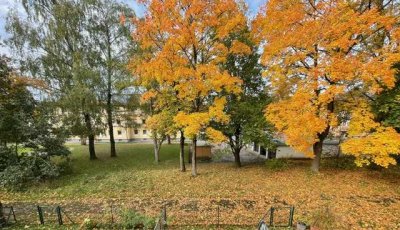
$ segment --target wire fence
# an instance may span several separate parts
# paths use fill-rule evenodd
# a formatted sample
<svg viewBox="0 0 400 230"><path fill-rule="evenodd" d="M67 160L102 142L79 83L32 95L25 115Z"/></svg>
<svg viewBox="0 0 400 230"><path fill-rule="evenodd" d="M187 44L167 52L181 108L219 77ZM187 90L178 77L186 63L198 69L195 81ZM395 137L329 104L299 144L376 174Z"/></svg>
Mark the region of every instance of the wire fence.
<svg viewBox="0 0 400 230"><path fill-rule="evenodd" d="M41 204L25 203L8 203L3 205L2 212L3 218L9 219L8 223L15 222L22 225L28 225L37 224L46 225L50 224L65 225L80 225L87 219L99 222L112 224L122 222L121 213L127 210L133 210L156 219L155 225L157 230L166 229L167 223L167 212L168 214L168 227L172 229L181 226L202 226L206 228L210 227L218 229L222 229L226 226L245 226L255 228L259 225L261 217L269 225L274 225L291 226L293 223L293 216L294 210L285 208L280 208L270 209L271 205L260 202L249 200L207 199L192 199L184 198L181 199L158 201L151 199L121 200L112 200L105 202L94 202L90 203L76 202L66 202ZM283 204L276 203L275 206L281 207ZM10 206L13 210L10 216Z"/></svg>

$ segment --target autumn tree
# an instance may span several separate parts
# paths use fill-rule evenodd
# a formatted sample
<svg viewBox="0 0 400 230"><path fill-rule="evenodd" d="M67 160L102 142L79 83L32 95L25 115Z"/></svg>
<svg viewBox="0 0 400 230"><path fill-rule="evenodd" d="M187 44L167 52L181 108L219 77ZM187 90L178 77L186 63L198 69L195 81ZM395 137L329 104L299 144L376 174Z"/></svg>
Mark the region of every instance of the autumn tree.
<svg viewBox="0 0 400 230"><path fill-rule="evenodd" d="M384 14L373 6L360 10L360 5L366 1L329 0L331 1L271 0L266 5L253 23L255 36L265 44L263 48L262 62L267 68L266 75L272 84L276 101L267 107L266 116L286 138L289 145L313 158L312 170L318 172L323 142L327 138L329 131L340 123L340 115L344 113L351 114L349 138L342 146L343 153L355 155L359 164L372 161L383 166L395 163L388 153L395 154L400 152L400 136L393 129L375 121L370 110L370 104L367 98L378 94L384 89L394 87L396 69L392 68L393 64L400 59L399 46L400 32L398 26L398 19L390 13ZM378 46L375 41L378 36L383 36L385 41Z"/></svg>
<svg viewBox="0 0 400 230"><path fill-rule="evenodd" d="M376 117L378 121L382 122L386 125L395 128L398 133L400 133L400 74L398 74L396 84L394 88L383 91L377 98L373 98L373 110ZM400 64L397 64L396 67L400 69Z"/></svg>
<svg viewBox="0 0 400 230"><path fill-rule="evenodd" d="M140 1L145 4L148 10L143 19L136 20L137 28L133 35L147 52L142 59L130 64L141 85L146 86L157 85L156 90L152 88L145 94L144 98L157 98L157 94L172 95L176 102L174 106L178 105L178 112L174 118L176 125L184 131L184 135L192 140L193 151L192 158L192 175L197 176L196 161L196 146L198 134L202 131L206 131L213 139L220 139L224 136L219 132L209 127L210 121L225 122L229 120L223 111L227 100L219 95L222 91L238 93L240 89L239 85L241 81L222 69L220 65L230 52L243 51L248 50L248 46L236 40L231 48L224 45L223 41L230 33L241 30L246 24L246 19L241 6L235 0L227 0L217 1L213 0L205 1L199 0L189 1L167 0L163 1L157 0Z"/></svg>
<svg viewBox="0 0 400 230"><path fill-rule="evenodd" d="M151 135L153 140L154 146L155 162L157 163L159 162L159 158L161 147L163 143L167 138L168 135L174 136L177 132L178 131L174 128L173 119L173 114L166 110L165 110L154 114L147 119L146 121L146 125L151 131Z"/></svg>

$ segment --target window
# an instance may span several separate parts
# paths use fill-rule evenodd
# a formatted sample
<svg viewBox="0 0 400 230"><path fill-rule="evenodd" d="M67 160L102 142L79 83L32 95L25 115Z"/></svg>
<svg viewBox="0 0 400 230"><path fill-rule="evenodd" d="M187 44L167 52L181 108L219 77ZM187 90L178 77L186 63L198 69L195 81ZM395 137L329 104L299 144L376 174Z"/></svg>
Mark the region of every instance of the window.
<svg viewBox="0 0 400 230"><path fill-rule="evenodd" d="M120 119L117 119L116 122L119 126L121 123Z"/></svg>
<svg viewBox="0 0 400 230"><path fill-rule="evenodd" d="M116 131L118 132L118 135L122 135L122 131L120 130Z"/></svg>
<svg viewBox="0 0 400 230"><path fill-rule="evenodd" d="M147 130L143 130L143 134L146 135L147 134Z"/></svg>
<svg viewBox="0 0 400 230"><path fill-rule="evenodd" d="M134 132L134 134L138 135L137 134L139 133L137 129L135 129Z"/></svg>
<svg viewBox="0 0 400 230"><path fill-rule="evenodd" d="M145 119L142 119L142 123L145 124Z"/></svg>

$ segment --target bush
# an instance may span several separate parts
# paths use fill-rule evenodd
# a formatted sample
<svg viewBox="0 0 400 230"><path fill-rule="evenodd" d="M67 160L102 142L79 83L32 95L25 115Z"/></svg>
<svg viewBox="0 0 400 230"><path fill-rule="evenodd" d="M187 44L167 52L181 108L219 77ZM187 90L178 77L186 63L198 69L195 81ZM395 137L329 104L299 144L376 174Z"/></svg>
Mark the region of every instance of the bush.
<svg viewBox="0 0 400 230"><path fill-rule="evenodd" d="M358 168L355 163L355 158L352 156L339 156L341 157L336 157L322 158L321 165L322 163L322 167L335 168L340 169L344 169L349 170Z"/></svg>
<svg viewBox="0 0 400 230"><path fill-rule="evenodd" d="M326 207L322 207L314 212L312 215L312 227L316 227L319 229L338 229L338 228L337 224L340 222L338 217L335 213L329 206L324 206Z"/></svg>
<svg viewBox="0 0 400 230"><path fill-rule="evenodd" d="M17 160L12 162L13 163L8 162L8 166L0 172L0 186L10 190L19 190L23 188L23 186L30 182L36 182L58 177L60 174L60 168L50 160L36 155L26 156L21 157Z"/></svg>
<svg viewBox="0 0 400 230"><path fill-rule="evenodd" d="M217 149L213 152L212 156L212 160L214 161L218 161L222 160L223 157L227 156L232 154L232 150L229 148L218 148L220 149Z"/></svg>
<svg viewBox="0 0 400 230"><path fill-rule="evenodd" d="M265 164L267 169L274 170L278 171L287 169L289 167L289 163L287 159L281 159L275 158L273 159L268 159Z"/></svg>
<svg viewBox="0 0 400 230"><path fill-rule="evenodd" d="M16 163L18 159L17 158L15 154L11 149L3 146L0 146L0 172L1 172L7 168L7 167Z"/></svg>
<svg viewBox="0 0 400 230"><path fill-rule="evenodd" d="M123 227L127 229L153 229L155 224L155 219L151 217L144 215L132 210L123 210L121 214Z"/></svg>

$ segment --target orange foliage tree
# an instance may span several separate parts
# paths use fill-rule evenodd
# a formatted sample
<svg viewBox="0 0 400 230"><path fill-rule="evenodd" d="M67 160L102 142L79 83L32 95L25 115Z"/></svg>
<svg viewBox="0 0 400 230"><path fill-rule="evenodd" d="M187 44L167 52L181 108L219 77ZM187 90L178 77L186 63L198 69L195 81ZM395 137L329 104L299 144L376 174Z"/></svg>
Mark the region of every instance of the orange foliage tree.
<svg viewBox="0 0 400 230"><path fill-rule="evenodd" d="M374 7L359 11L362 1L332 0L317 1L287 0L270 0L254 20L253 26L255 37L265 44L263 48L262 61L267 67L265 74L270 80L277 100L266 108L266 116L286 138L286 142L297 150L313 157L312 170L318 172L323 143L332 128L337 127L343 114L350 114L350 123L349 138L343 145L343 152L357 157L357 163L362 164L372 161L385 167L396 162L389 155L400 153L400 135L389 127L384 127L371 116L368 99L378 94L384 89L394 87L396 70L392 68L393 64L400 60L399 45L400 40L399 19L393 16L390 11L384 14Z"/></svg>
<svg viewBox="0 0 400 230"><path fill-rule="evenodd" d="M176 112L174 119L176 126L184 131L185 136L189 137L193 142L192 167L192 175L197 176L196 161L196 143L199 133L206 132L214 141L219 141L223 136L217 131L209 127L210 121L225 122L228 118L223 112L226 100L220 96L222 91L230 93L238 93L240 89L239 85L241 81L222 69L220 65L229 53L245 52L249 50L246 45L238 41L233 42L231 47L224 46L223 40L232 32L241 31L247 24L242 5L234 0L145 0L141 2L147 7L147 12L144 18L135 20L136 28L133 34L134 38L138 40L143 50L141 57L133 59L130 65L140 85L149 89L142 97L146 100L153 100L159 108L173 107Z"/></svg>

